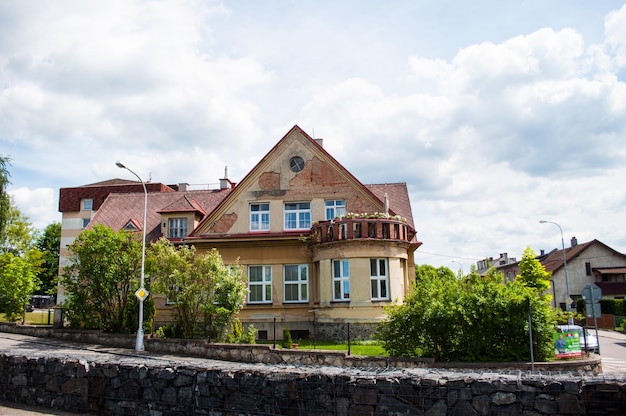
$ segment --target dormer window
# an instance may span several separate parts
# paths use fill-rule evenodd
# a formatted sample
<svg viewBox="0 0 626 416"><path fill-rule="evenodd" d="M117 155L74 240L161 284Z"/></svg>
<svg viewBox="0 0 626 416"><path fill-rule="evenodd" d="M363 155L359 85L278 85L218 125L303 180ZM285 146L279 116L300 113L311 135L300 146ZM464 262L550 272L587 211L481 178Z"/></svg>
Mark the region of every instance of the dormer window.
<svg viewBox="0 0 626 416"><path fill-rule="evenodd" d="M168 238L182 238L186 237L187 233L187 218L170 218L168 221Z"/></svg>
<svg viewBox="0 0 626 416"><path fill-rule="evenodd" d="M93 210L93 199L89 198L87 199L83 199L82 202L82 210L89 211Z"/></svg>

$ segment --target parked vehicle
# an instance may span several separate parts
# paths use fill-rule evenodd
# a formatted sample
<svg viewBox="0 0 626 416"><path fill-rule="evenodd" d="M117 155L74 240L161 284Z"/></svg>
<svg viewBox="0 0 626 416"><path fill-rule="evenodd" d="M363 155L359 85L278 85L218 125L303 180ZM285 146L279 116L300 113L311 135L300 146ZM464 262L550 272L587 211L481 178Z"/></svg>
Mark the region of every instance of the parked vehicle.
<svg viewBox="0 0 626 416"><path fill-rule="evenodd" d="M564 333L578 333L579 335L581 350L595 352L598 350L598 341L597 337L588 330L580 326L576 325L557 325L557 332Z"/></svg>

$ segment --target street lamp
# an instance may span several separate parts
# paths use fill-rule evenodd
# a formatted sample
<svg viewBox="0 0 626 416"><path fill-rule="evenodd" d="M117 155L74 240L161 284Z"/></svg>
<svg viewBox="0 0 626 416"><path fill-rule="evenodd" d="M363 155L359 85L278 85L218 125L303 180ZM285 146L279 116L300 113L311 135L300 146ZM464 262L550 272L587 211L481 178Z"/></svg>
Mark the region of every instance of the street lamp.
<svg viewBox="0 0 626 416"><path fill-rule="evenodd" d="M451 263L456 263L460 265L461 276L464 276L463 267L462 263L459 262L454 260L451 260Z"/></svg>
<svg viewBox="0 0 626 416"><path fill-rule="evenodd" d="M544 220L540 220L539 223L547 223L555 225L559 228L561 236L564 266L565 279L566 289L566 311L570 311L570 296L568 280L567 266L565 249L563 236L563 232L561 227L558 223ZM573 324L573 320L571 317L567 320L569 324Z"/></svg>
<svg viewBox="0 0 626 416"><path fill-rule="evenodd" d="M143 302L149 293L144 287L145 280L144 276L145 266L146 227L147 205L148 194L145 183L136 173L118 161L116 164L119 168L127 170L137 177L142 184L144 193L144 205L142 247L141 269L140 278L140 287L135 294L139 301L139 315L135 351L144 351L143 312L144 306Z"/></svg>

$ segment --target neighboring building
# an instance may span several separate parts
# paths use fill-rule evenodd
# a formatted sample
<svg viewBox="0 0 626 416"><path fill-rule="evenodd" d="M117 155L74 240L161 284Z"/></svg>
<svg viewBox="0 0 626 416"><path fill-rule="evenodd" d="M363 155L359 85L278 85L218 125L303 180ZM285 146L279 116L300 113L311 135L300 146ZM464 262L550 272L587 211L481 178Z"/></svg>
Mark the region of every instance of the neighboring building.
<svg viewBox="0 0 626 416"><path fill-rule="evenodd" d="M212 191L188 191L181 187L175 192L148 192L147 238L151 243L163 235L176 243L194 245L199 252L217 248L226 264L238 260L248 275L248 300L239 317L244 325L253 324L259 329L259 338L272 338L273 330L279 339L286 324L296 337L315 334L324 338L342 338L346 336L346 324L351 323L352 337L370 336L377 323L384 318L384 307L402 301L414 277L414 252L421 244L416 238L406 183L364 185L323 149L320 141L313 139L295 125L247 175L238 185L222 178L220 189ZM116 229L142 230L144 192L136 193L110 193L88 224L104 224ZM156 325L170 321L172 307L163 296L153 294L157 308Z"/></svg>
<svg viewBox="0 0 626 416"><path fill-rule="evenodd" d="M582 289L588 284L594 283L601 289L603 298L610 298L623 299L626 294L626 255L615 250L595 239L586 243L578 244L577 239L573 236L570 247L565 248L566 258L567 280L570 296L575 303L581 296ZM566 296L567 292L563 254L563 250L554 250L540 260L548 272L552 272L551 285L552 283L553 306L565 309Z"/></svg>
<svg viewBox="0 0 626 416"><path fill-rule="evenodd" d="M519 273L519 264L514 257L509 257L507 253L500 253L499 257L494 259L493 257L478 261L476 270L479 275L484 276L488 271L493 269L501 272L503 274L505 281L513 281Z"/></svg>
<svg viewBox="0 0 626 416"><path fill-rule="evenodd" d="M59 273L68 263L69 253L67 247L72 244L79 233L87 227L93 217L107 198L112 193L127 193L144 192L141 182L116 179L81 186L60 189L59 200L59 210L62 214L59 260ZM175 190L168 186L158 183L146 183L147 192L174 192ZM63 287L59 285L57 293L57 304L63 303L64 293Z"/></svg>

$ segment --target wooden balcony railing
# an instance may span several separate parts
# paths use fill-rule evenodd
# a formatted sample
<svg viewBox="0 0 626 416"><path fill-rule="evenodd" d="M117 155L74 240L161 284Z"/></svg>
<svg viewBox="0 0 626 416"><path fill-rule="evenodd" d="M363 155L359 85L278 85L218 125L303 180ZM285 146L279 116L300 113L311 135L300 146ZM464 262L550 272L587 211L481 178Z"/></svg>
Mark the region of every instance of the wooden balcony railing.
<svg viewBox="0 0 626 416"><path fill-rule="evenodd" d="M345 218L319 222L311 227L311 244L317 244L340 241L362 239L371 239L390 240L410 242L415 235L415 230L410 226L404 222L388 218L380 217L382 218Z"/></svg>

